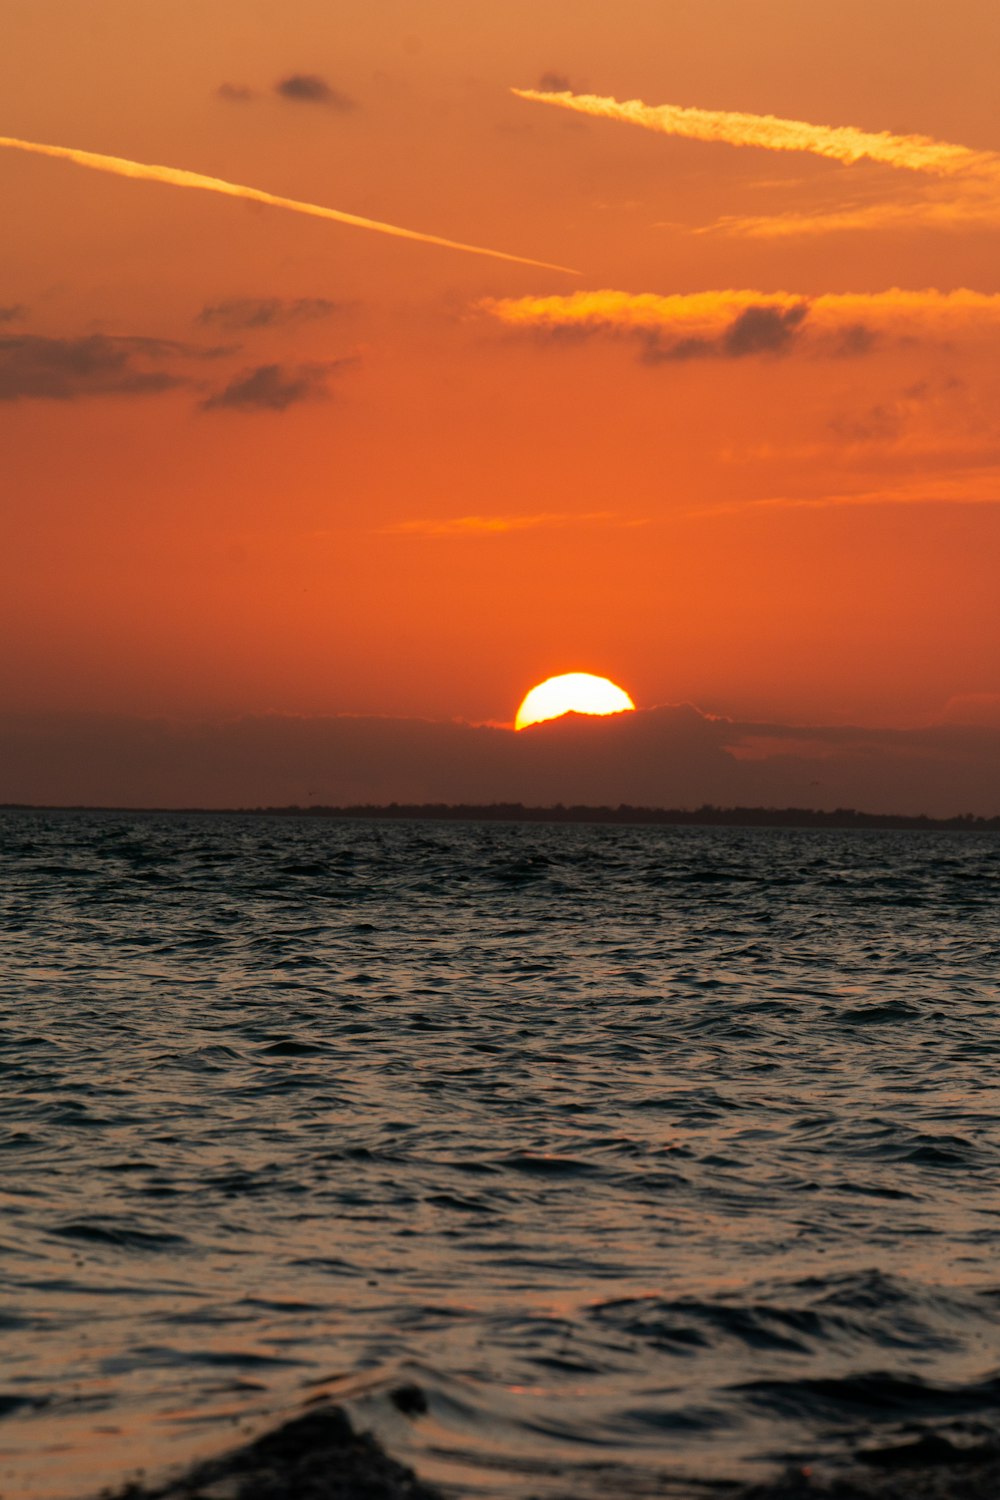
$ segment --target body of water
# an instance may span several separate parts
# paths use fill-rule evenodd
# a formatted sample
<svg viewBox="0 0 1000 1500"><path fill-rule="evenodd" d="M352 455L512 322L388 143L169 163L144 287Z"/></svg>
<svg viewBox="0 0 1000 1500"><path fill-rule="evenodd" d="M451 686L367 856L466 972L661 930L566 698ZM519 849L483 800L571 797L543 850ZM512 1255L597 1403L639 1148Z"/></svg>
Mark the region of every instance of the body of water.
<svg viewBox="0 0 1000 1500"><path fill-rule="evenodd" d="M222 1446L320 1392L336 1395L424 1475L470 1496L651 1494L662 1478L755 1477L765 1469L939 1430L960 1442L1000 1427L1000 838L940 833L352 822L261 817L7 812L0 827L0 1495L54 1500Z"/></svg>

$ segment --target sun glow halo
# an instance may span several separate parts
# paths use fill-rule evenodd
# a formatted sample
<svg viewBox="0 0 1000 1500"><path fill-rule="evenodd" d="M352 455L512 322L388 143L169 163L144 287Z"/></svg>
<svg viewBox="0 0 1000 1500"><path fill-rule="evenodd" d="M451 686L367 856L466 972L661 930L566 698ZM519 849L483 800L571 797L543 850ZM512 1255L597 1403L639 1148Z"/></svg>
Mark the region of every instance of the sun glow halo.
<svg viewBox="0 0 1000 1500"><path fill-rule="evenodd" d="M571 712L602 716L634 710L635 705L627 693L608 679L587 673L567 673L547 679L530 690L521 703L515 719L515 730L521 730L531 725L555 718Z"/></svg>

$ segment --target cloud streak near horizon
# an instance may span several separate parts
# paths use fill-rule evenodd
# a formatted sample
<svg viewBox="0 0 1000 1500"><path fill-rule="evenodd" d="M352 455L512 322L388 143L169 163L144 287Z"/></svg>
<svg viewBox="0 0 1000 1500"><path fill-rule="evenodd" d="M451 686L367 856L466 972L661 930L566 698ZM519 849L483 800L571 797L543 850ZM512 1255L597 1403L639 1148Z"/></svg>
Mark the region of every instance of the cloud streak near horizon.
<svg viewBox="0 0 1000 1500"><path fill-rule="evenodd" d="M205 191L253 202L425 244L573 275L579 274L570 268L400 227L331 208L273 194L269 192L183 169L137 162L128 159L65 147L0 136L0 147L70 162L78 166L122 177Z"/></svg>
<svg viewBox="0 0 1000 1500"><path fill-rule="evenodd" d="M535 514L471 515L449 518L433 518L396 522L379 529L381 535L421 536L439 538L493 536L539 528L560 527L579 525L634 527L647 524L645 518L623 518L615 512L597 512L575 513L544 512Z"/></svg>
<svg viewBox="0 0 1000 1500"><path fill-rule="evenodd" d="M520 99L629 124L669 136L779 152L804 152L851 165L864 160L947 181L946 192L939 187L905 203L878 203L831 212L781 214L774 216L720 218L712 228L761 236L895 225L919 221L944 227L960 222L1000 222L1000 155L920 135L864 131L852 126L828 126L768 115L668 105L649 105L638 99L620 101L605 96L559 91L514 88L510 91Z"/></svg>
<svg viewBox="0 0 1000 1500"><path fill-rule="evenodd" d="M771 496L703 507L688 513L693 517L706 518L750 513L756 511L816 511L845 508L960 506L1000 507L1000 471L994 468L979 475L957 480L952 476L941 479L921 479L895 488L826 494L813 496Z"/></svg>
<svg viewBox="0 0 1000 1500"><path fill-rule="evenodd" d="M12 803L150 807L258 807L313 802L337 805L398 802L638 805L662 807L755 806L858 807L875 813L997 814L996 766L1000 739L1000 696L986 687L950 701L944 721L921 728L885 728L743 720L704 713L691 705L668 705L590 721L574 714L518 734L510 727L387 717L266 715L184 722L96 714L3 714L0 721L5 753L0 773L0 799Z"/></svg>

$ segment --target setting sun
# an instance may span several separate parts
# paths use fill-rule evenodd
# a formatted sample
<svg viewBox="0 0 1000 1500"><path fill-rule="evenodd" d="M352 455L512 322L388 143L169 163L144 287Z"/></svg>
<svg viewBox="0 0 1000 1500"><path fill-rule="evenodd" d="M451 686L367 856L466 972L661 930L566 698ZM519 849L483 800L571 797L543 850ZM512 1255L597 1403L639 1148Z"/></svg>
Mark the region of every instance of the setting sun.
<svg viewBox="0 0 1000 1500"><path fill-rule="evenodd" d="M520 730L537 723L559 717L570 712L593 715L608 715L634 710L635 705L627 693L608 679L587 673L569 673L547 679L530 690L521 703L515 719L515 729Z"/></svg>

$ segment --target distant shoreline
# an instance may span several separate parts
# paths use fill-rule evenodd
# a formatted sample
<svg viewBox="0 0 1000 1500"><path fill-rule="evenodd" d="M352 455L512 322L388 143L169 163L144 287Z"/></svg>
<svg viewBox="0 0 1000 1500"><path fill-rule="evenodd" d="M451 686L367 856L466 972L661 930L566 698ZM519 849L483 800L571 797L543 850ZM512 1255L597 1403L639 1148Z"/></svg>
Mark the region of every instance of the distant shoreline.
<svg viewBox="0 0 1000 1500"><path fill-rule="evenodd" d="M965 813L949 817L862 812L848 807L828 812L816 809L701 805L698 809L586 805L525 806L519 803L466 804L394 803L382 804L257 806L228 808L190 807L133 807L108 805L0 803L0 812L95 812L131 815L197 815L201 816L315 818L349 821L437 821L654 826L973 832L1000 832L1000 815L989 817Z"/></svg>

